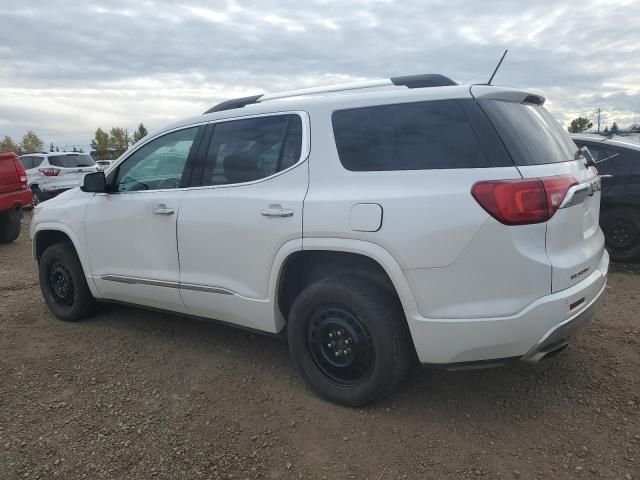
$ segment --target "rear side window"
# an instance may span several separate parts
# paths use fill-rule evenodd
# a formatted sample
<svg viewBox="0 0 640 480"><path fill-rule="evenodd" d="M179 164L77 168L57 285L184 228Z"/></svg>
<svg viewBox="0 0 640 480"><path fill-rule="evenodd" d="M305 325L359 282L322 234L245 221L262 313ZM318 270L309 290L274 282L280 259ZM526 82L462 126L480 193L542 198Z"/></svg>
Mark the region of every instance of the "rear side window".
<svg viewBox="0 0 640 480"><path fill-rule="evenodd" d="M25 156L20 159L22 164L25 169L25 170L32 169L38 167L41 163L43 159L42 157L29 156Z"/></svg>
<svg viewBox="0 0 640 480"><path fill-rule="evenodd" d="M426 102L395 104L337 111L332 114L333 130L340 161L345 168L352 171L373 171L478 168L492 166L488 160L461 105L459 100L440 100Z"/></svg>
<svg viewBox="0 0 640 480"><path fill-rule="evenodd" d="M76 155L63 155L49 156L48 158L49 164L56 167L67 168L87 167L96 165L94 161L90 155L82 154Z"/></svg>
<svg viewBox="0 0 640 480"><path fill-rule="evenodd" d="M295 164L300 159L302 140L302 123L299 115L277 115L271 116L221 122L215 125L208 150L203 185L222 185L249 182L270 176Z"/></svg>
<svg viewBox="0 0 640 480"><path fill-rule="evenodd" d="M26 171L27 170L33 168L33 165L34 163L31 157L21 157L20 160L22 164Z"/></svg>
<svg viewBox="0 0 640 480"><path fill-rule="evenodd" d="M575 143L580 147L585 146L588 148L593 158L596 163L601 163L609 160L620 155L619 153L609 150L605 149L601 147L590 144L582 144L577 141Z"/></svg>
<svg viewBox="0 0 640 480"><path fill-rule="evenodd" d="M539 105L492 100L480 100L480 104L494 126L514 161L517 166L537 165L571 161L575 159L576 146L568 134L562 128L548 111Z"/></svg>

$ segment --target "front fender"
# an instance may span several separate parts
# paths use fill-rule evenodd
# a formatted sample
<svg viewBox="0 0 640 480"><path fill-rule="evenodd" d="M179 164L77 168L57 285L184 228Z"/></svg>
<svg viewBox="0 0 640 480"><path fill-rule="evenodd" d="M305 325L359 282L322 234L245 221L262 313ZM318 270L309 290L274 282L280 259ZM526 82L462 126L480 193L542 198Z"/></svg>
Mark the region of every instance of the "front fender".
<svg viewBox="0 0 640 480"><path fill-rule="evenodd" d="M30 225L30 234L32 241L32 256L37 262L37 247L38 235L47 231L54 231L63 233L69 238L77 254L84 272L87 283L93 295L98 298L99 293L90 274L90 263L85 250L82 246L83 244L74 230L68 225L63 223L52 221L46 221L38 222L35 218Z"/></svg>

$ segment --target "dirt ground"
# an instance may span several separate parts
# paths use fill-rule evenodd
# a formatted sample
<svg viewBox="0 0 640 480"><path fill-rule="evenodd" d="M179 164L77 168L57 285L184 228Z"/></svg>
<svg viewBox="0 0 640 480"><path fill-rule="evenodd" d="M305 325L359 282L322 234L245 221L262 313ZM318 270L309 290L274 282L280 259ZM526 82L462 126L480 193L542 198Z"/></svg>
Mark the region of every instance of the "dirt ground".
<svg viewBox="0 0 640 480"><path fill-rule="evenodd" d="M289 362L286 344L278 339L251 334L225 326L121 306L108 306L92 320L74 324L57 321L47 310L40 294L26 226L19 241L0 247L0 478L175 479L436 479L449 478L526 479L583 478L640 479L640 267L620 264L611 271L605 303L594 323L556 358L536 367L520 364L493 370L453 372L417 368L394 395L373 406L361 409L342 408L320 400L297 378Z"/></svg>

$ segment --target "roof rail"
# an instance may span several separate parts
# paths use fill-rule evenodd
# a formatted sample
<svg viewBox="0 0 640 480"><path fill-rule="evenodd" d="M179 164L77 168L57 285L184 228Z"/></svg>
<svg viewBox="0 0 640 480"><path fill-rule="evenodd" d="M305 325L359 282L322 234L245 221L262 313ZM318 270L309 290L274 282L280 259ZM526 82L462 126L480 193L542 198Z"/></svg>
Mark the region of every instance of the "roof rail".
<svg viewBox="0 0 640 480"><path fill-rule="evenodd" d="M330 93L371 88L390 86L404 86L408 88L421 88L458 85L453 80L443 75L437 74L422 74L408 76L392 77L388 79L372 80L300 89L268 94L263 94L229 100L218 104L207 110L204 114L243 107L247 105L272 100L293 97L326 93Z"/></svg>

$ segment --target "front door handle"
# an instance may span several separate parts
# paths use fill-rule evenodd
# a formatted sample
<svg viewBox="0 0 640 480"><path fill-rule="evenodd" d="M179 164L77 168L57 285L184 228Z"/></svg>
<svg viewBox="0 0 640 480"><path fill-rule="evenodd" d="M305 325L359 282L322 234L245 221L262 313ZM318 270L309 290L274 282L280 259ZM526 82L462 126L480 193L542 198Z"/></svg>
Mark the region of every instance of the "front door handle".
<svg viewBox="0 0 640 480"><path fill-rule="evenodd" d="M291 217L294 213L292 209L283 208L279 205L272 205L268 208L261 210L261 215L268 217Z"/></svg>
<svg viewBox="0 0 640 480"><path fill-rule="evenodd" d="M159 204L153 211L154 214L161 215L172 215L174 214L174 210L173 208L169 208L164 204Z"/></svg>

